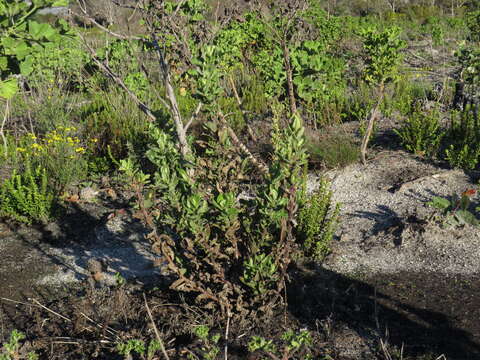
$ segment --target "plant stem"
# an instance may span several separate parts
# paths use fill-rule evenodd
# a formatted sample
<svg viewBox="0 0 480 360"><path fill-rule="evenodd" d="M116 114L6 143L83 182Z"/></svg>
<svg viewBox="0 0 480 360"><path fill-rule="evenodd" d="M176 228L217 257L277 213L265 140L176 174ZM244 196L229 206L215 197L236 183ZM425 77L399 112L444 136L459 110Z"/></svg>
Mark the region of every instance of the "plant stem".
<svg viewBox="0 0 480 360"><path fill-rule="evenodd" d="M6 160L8 157L8 150L7 141L4 132L4 127L8 118L9 110L9 100L7 100L6 103L5 108L4 115L1 126L0 127L0 135L2 138L3 143L4 147L4 154Z"/></svg>
<svg viewBox="0 0 480 360"><path fill-rule="evenodd" d="M361 158L363 165L366 165L366 152L368 143L373 129L374 123L375 120L378 115L379 109L384 97L384 83L382 82L379 86L379 95L377 103L371 114L366 131L363 138L360 151L361 153Z"/></svg>

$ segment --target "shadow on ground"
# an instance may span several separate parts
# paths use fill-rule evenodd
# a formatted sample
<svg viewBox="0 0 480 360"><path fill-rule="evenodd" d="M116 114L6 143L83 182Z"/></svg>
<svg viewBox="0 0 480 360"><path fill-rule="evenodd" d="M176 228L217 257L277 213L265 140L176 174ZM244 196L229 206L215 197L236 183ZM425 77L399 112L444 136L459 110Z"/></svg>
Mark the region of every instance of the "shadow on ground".
<svg viewBox="0 0 480 360"><path fill-rule="evenodd" d="M435 359L443 354L448 360L480 359L480 330L478 321L480 314L476 299L480 296L479 279L458 277L449 279L433 274L398 274L362 280L354 279L323 269L309 270L295 270L296 274L289 289L289 311L310 328L321 327L328 331L336 344L345 347L344 352L359 351L360 346L355 350L355 343L350 339L339 339L339 329L346 327L354 332L364 341L363 348L368 347L373 354L380 354L380 338L398 350L403 347L403 359ZM364 358L357 353L352 359L367 359L368 355L364 348ZM448 294L443 291L446 287L450 289Z"/></svg>

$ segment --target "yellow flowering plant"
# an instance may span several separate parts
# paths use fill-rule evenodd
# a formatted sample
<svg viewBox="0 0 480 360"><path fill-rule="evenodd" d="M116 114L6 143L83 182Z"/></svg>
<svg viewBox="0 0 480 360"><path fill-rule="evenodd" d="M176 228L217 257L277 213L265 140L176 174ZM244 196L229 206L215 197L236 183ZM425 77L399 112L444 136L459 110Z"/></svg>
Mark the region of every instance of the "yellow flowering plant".
<svg viewBox="0 0 480 360"><path fill-rule="evenodd" d="M46 170L50 184L56 192L60 193L64 191L68 186L77 181L81 181L86 177L88 168L87 147L76 134L78 128L58 126L57 128L48 132L43 135L37 135L30 132L20 140L19 145L16 150L20 155L22 160L29 163L35 168L43 168Z"/></svg>

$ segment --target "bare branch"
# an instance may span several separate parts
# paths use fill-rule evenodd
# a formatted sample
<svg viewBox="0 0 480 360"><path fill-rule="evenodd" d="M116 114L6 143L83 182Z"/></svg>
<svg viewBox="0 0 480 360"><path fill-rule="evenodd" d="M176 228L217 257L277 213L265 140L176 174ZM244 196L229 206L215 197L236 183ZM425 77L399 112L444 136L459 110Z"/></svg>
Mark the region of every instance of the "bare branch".
<svg viewBox="0 0 480 360"><path fill-rule="evenodd" d="M103 62L98 59L94 50L90 47L81 34L78 34L83 41L87 49L91 55L92 59L103 72L113 80L122 88L123 88L132 99L137 105L152 121L157 120L155 116L148 106L144 103L128 88L120 77L112 71L110 67Z"/></svg>
<svg viewBox="0 0 480 360"><path fill-rule="evenodd" d="M166 360L169 360L169 357L167 353L162 340L160 336L160 334L154 320L150 309L146 298L145 294L143 294L146 309L153 326L155 334L161 350Z"/></svg>
<svg viewBox="0 0 480 360"><path fill-rule="evenodd" d="M185 131L188 131L188 129L191 125L194 120L198 115L203 105L201 102L197 105L197 106L196 110L195 110L187 124L185 126Z"/></svg>
<svg viewBox="0 0 480 360"><path fill-rule="evenodd" d="M76 0L83 14L79 14L75 12L70 9L69 12L74 15L87 20L103 31L114 37L125 40L138 40L143 41L146 40L139 37L129 36L128 36L116 33L110 30L96 21L92 16L90 16L86 10L85 4L81 5L80 0Z"/></svg>

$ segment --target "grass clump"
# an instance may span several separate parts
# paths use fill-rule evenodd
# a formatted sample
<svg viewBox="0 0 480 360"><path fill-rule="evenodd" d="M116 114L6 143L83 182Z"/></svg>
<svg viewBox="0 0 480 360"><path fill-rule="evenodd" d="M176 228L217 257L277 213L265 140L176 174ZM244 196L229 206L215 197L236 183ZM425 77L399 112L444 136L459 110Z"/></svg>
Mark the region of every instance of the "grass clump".
<svg viewBox="0 0 480 360"><path fill-rule="evenodd" d="M358 147L350 136L342 134L334 134L316 139L310 139L307 144L307 150L309 154L309 160L311 164L319 164L327 168L331 168L344 167L359 160L359 152Z"/></svg>

